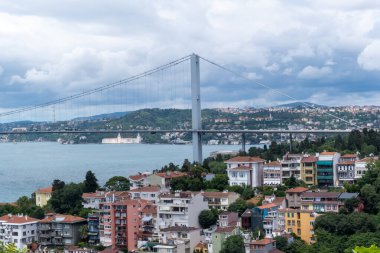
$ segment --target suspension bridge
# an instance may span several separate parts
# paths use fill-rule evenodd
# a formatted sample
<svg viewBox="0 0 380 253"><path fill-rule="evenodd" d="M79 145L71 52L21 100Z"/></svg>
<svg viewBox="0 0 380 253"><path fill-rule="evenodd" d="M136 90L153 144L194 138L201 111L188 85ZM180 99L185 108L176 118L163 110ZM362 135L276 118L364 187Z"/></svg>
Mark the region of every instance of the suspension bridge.
<svg viewBox="0 0 380 253"><path fill-rule="evenodd" d="M0 135L29 134L98 134L127 133L131 134L142 133L188 133L192 135L193 155L193 161L202 162L202 135L223 133L230 134L241 134L243 139L243 150L245 150L245 134L277 133L294 134L326 134L347 133L351 130L278 130L222 129L218 130L202 128L201 104L201 79L200 62L207 64L209 68L214 67L224 72L275 92L297 102L297 99L291 96L262 83L250 79L239 73L205 58L192 54L128 78L78 93L42 103L7 111L0 113L0 123L20 122L25 121L56 123L76 119L90 118L95 115L111 113L132 111L145 108L170 108L191 109L191 128L179 128L175 126L169 129L88 129L83 130L51 128L47 129L35 129L24 131L2 130ZM327 112L329 116L345 121L345 120ZM306 108L311 106L305 103ZM213 74L207 69L209 75ZM214 80L218 83L218 77Z"/></svg>

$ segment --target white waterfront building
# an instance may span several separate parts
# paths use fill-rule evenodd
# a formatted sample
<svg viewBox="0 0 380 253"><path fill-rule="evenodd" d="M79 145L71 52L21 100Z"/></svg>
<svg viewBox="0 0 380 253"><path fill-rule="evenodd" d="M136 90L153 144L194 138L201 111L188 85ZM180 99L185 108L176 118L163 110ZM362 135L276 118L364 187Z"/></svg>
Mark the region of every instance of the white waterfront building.
<svg viewBox="0 0 380 253"><path fill-rule="evenodd" d="M258 157L253 157L245 156L247 157L238 156L225 161L227 165L227 171L229 179L229 186L239 185L241 186L245 185L253 187L263 186L263 174L264 160Z"/></svg>
<svg viewBox="0 0 380 253"><path fill-rule="evenodd" d="M38 224L39 220L27 216L21 215L16 215L8 214L0 217L0 242L5 244L14 243L18 249L23 249L29 244L38 240L37 233Z"/></svg>
<svg viewBox="0 0 380 253"><path fill-rule="evenodd" d="M142 138L139 133L136 138L122 138L120 132L117 137L118 138L103 138L102 140L102 144L137 144L141 143L142 139Z"/></svg>

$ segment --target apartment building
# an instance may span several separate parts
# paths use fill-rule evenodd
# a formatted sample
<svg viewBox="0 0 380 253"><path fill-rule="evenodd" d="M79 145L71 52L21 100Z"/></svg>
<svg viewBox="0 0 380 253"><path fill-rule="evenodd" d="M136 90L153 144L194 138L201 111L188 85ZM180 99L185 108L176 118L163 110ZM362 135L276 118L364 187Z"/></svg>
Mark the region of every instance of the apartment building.
<svg viewBox="0 0 380 253"><path fill-rule="evenodd" d="M147 242L151 241L158 240L159 236L159 232L157 229L157 206L153 204L149 203L148 202L142 210L141 219L141 226L139 234L139 247L146 244Z"/></svg>
<svg viewBox="0 0 380 253"><path fill-rule="evenodd" d="M308 210L313 211L318 213L331 212L339 212L339 207L343 205L343 204L339 199L339 197L341 193L337 192L325 192L319 191L321 192L305 192L301 194L301 209L304 210Z"/></svg>
<svg viewBox="0 0 380 253"><path fill-rule="evenodd" d="M89 214L87 219L88 227L88 243L91 245L95 245L99 244L100 240L99 233L99 217L98 213L93 213L95 214Z"/></svg>
<svg viewBox="0 0 380 253"><path fill-rule="evenodd" d="M218 253L221 251L222 247L223 244L228 237L232 235L238 235L239 233L239 228L235 226L230 226L228 227L220 227L216 229L212 236L212 242L209 246L209 248L210 252L217 253Z"/></svg>
<svg viewBox="0 0 380 253"><path fill-rule="evenodd" d="M339 162L340 154L336 152L321 152L318 157L317 166L317 178L318 186L321 187L329 187L338 185L337 174L336 167L337 169L337 163Z"/></svg>
<svg viewBox="0 0 380 253"><path fill-rule="evenodd" d="M317 161L318 161L317 157L313 156L304 156L301 161L301 180L303 180L304 181L306 185L310 186L317 185Z"/></svg>
<svg viewBox="0 0 380 253"><path fill-rule="evenodd" d="M278 211L283 213L284 223L286 232L290 233L294 233L307 243L309 244L315 242L314 229L314 224L315 220L318 215L313 211L309 210L291 209L284 209Z"/></svg>
<svg viewBox="0 0 380 253"><path fill-rule="evenodd" d="M377 158L379 157L367 157L360 160L356 160L355 163L355 180L357 180L361 178L366 172L368 170L367 166L372 163L379 159Z"/></svg>
<svg viewBox="0 0 380 253"><path fill-rule="evenodd" d="M39 220L27 216L21 215L16 215L8 214L0 217L0 242L3 242L5 244L14 243L19 250L25 247L29 244L38 240L38 224Z"/></svg>
<svg viewBox="0 0 380 253"><path fill-rule="evenodd" d="M237 212L231 212L223 211L225 212L221 212L218 217L218 225L219 227L236 226L238 225L239 217Z"/></svg>
<svg viewBox="0 0 380 253"><path fill-rule="evenodd" d="M258 157L248 157L250 156L244 157L238 156L225 161L227 168L227 172L229 179L229 186L239 185L241 186L245 185L253 187L263 186L263 174L264 160Z"/></svg>
<svg viewBox="0 0 380 253"><path fill-rule="evenodd" d="M254 240L246 244L245 245L246 251L244 252L253 253L271 253L273 249L274 251L276 248L276 242L274 239L270 238L263 238L265 239L258 240Z"/></svg>
<svg viewBox="0 0 380 253"><path fill-rule="evenodd" d="M175 245L178 253L182 252L186 253L187 252L192 253L197 245L201 240L201 229L199 228L179 226L170 227L160 230L160 243L167 245Z"/></svg>
<svg viewBox="0 0 380 253"><path fill-rule="evenodd" d="M83 218L70 215L67 215L50 213L46 215L46 217L39 222L39 241L40 245L45 246L65 246L76 245L80 240L80 227L87 225L87 221Z"/></svg>
<svg viewBox="0 0 380 253"><path fill-rule="evenodd" d="M286 203L287 207L292 208L300 208L301 206L301 194L309 190L308 188L302 187L295 187L297 188L292 188L287 190L286 193Z"/></svg>
<svg viewBox="0 0 380 253"><path fill-rule="evenodd" d="M83 193L82 196L83 201L82 204L84 208L86 208L99 209L99 205L102 203L106 203L122 201L125 200L130 199L130 195L128 191L97 191L94 193Z"/></svg>
<svg viewBox="0 0 380 253"><path fill-rule="evenodd" d="M145 187L136 188L132 190L129 191L132 200L133 199L142 199L147 200L153 203L156 203L158 199L158 197L161 192L161 187L157 186L143 186Z"/></svg>
<svg viewBox="0 0 380 253"><path fill-rule="evenodd" d="M301 162L303 155L301 154L292 154L288 153L283 156L283 157L281 161L282 179L282 181L284 181L292 176L293 176L297 179L301 179Z"/></svg>
<svg viewBox="0 0 380 253"><path fill-rule="evenodd" d="M281 163L277 161L272 161L274 162L270 162L264 165L263 170L263 185L267 185L272 186L280 185L283 183L282 180L282 172L281 167L282 169Z"/></svg>
<svg viewBox="0 0 380 253"><path fill-rule="evenodd" d="M141 212L148 203L146 200L134 200L130 199L112 203L104 203L100 204L100 220L99 224L100 242L105 246L112 246L113 250L124 250L133 251L137 249L141 222Z"/></svg>
<svg viewBox="0 0 380 253"><path fill-rule="evenodd" d="M133 175L128 177L130 184L130 190L137 189L135 188L143 187L149 185L147 178L147 177L152 174L150 172L147 172L143 173L138 173L137 175Z"/></svg>
<svg viewBox="0 0 380 253"><path fill-rule="evenodd" d="M170 184L172 180L172 179L186 176L187 174L182 172L176 171L165 171L167 172L163 172L157 173L147 176L146 180L149 185L156 185L160 187L164 190L165 189L170 190Z"/></svg>
<svg viewBox="0 0 380 253"><path fill-rule="evenodd" d="M240 196L238 193L225 191L223 192L203 192L202 194L207 202L208 202L208 207L209 209L213 208L226 211L228 209L229 205L235 202Z"/></svg>
<svg viewBox="0 0 380 253"><path fill-rule="evenodd" d="M252 226L251 230L254 231L259 230L257 229L264 231L265 235L265 237L269 238L273 237L273 230L277 230L278 226L277 221L277 214L280 207L280 205L273 203L263 205L259 206L252 209Z"/></svg>
<svg viewBox="0 0 380 253"><path fill-rule="evenodd" d="M157 204L157 212L158 220L157 225L160 230L165 228L177 226L196 227L200 227L198 220L198 216L203 209L208 209L208 203L200 192L177 192L173 193L160 193Z"/></svg>
<svg viewBox="0 0 380 253"><path fill-rule="evenodd" d="M48 202L52 195L53 189L52 187L48 187L44 188L41 188L39 189L35 192L36 196L36 205L40 207L46 206Z"/></svg>

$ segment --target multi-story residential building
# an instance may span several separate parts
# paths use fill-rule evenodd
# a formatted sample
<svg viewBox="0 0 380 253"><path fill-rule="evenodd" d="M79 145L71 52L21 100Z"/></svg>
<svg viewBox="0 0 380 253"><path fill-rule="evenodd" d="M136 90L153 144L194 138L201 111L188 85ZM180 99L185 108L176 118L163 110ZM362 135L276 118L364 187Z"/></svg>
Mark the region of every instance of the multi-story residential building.
<svg viewBox="0 0 380 253"><path fill-rule="evenodd" d="M291 209L278 210L285 215L281 216L286 220L284 220L285 228L286 232L290 233L294 233L307 243L309 244L315 242L314 229L314 223L316 218L318 214L313 211L309 210Z"/></svg>
<svg viewBox="0 0 380 253"><path fill-rule="evenodd" d="M367 166L377 160L378 160L378 157L367 157L360 160L356 160L355 163L355 180L357 180L361 178L366 172L368 170Z"/></svg>
<svg viewBox="0 0 380 253"><path fill-rule="evenodd" d="M340 161L343 162L354 161L358 160L358 155L356 154L344 154L346 155L342 155L340 158Z"/></svg>
<svg viewBox="0 0 380 253"><path fill-rule="evenodd" d="M337 163L337 176L338 186L343 186L345 183L352 184L355 182L355 161L341 161Z"/></svg>
<svg viewBox="0 0 380 253"><path fill-rule="evenodd" d="M221 227L233 226L237 226L239 219L238 213L236 212L231 212L223 211L225 212L221 212L218 217L218 226Z"/></svg>
<svg viewBox="0 0 380 253"><path fill-rule="evenodd" d="M160 243L167 245L175 245L178 253L181 252L189 252L189 253L193 252L196 246L201 240L201 229L199 228L179 226L170 227L160 230Z"/></svg>
<svg viewBox="0 0 380 253"><path fill-rule="evenodd" d="M159 236L159 232L157 228L157 206L153 204L149 203L148 202L142 210L141 221L141 226L139 236L139 244L138 246L140 247L144 245L148 242L150 241L154 241L158 240Z"/></svg>
<svg viewBox="0 0 380 253"><path fill-rule="evenodd" d="M263 170L263 185L268 185L272 186L281 185L282 183L282 178L281 163L277 161L273 161L264 165Z"/></svg>
<svg viewBox="0 0 380 253"><path fill-rule="evenodd" d="M91 245L98 245L100 241L99 232L99 217L98 213L88 214L87 220L88 232L87 231L88 237L88 243Z"/></svg>
<svg viewBox="0 0 380 253"><path fill-rule="evenodd" d="M27 245L38 240L38 233L37 235L38 228L38 224L39 220L27 216L21 215L16 215L8 214L0 217L0 242L5 244L14 243L18 249L26 248Z"/></svg>
<svg viewBox="0 0 380 253"><path fill-rule="evenodd" d="M273 231L277 229L278 227L277 220L277 216L278 210L280 206L276 204L272 203L271 203L259 206L252 209L252 231L260 230L264 230L265 236L269 238L273 237Z"/></svg>
<svg viewBox="0 0 380 253"><path fill-rule="evenodd" d="M212 243L210 247L209 248L210 252L217 253L218 253L221 251L223 243L229 236L234 235L238 235L239 233L239 228L234 226L235 227L229 226L231 227L221 227L217 228L212 237Z"/></svg>
<svg viewBox="0 0 380 253"><path fill-rule="evenodd" d="M282 161L281 159L282 179L284 181L292 176L293 176L297 179L301 179L301 162L303 155L301 154L290 154L288 153L284 155Z"/></svg>
<svg viewBox="0 0 380 253"><path fill-rule="evenodd" d="M317 166L317 178L318 186L321 187L327 187L336 186L338 182L337 179L337 174L336 169L338 161L339 163L340 154L336 152L321 152L318 157Z"/></svg>
<svg viewBox="0 0 380 253"><path fill-rule="evenodd" d="M344 204L338 199L341 193L337 192L325 192L319 191L321 192L305 192L301 194L301 209L304 210L308 210L313 211L318 213L331 212L337 212L339 211L339 207Z"/></svg>
<svg viewBox="0 0 380 253"><path fill-rule="evenodd" d="M40 221L39 226L39 241L40 245L47 246L63 246L76 245L80 240L80 227L87 225L87 220L82 218L70 215L56 214L48 214L45 218Z"/></svg>
<svg viewBox="0 0 380 253"><path fill-rule="evenodd" d="M147 200L153 203L156 203L158 199L158 196L161 192L161 188L158 186L143 186L145 187L136 188L132 190L129 191L130 195L131 195L131 199L142 199Z"/></svg>
<svg viewBox="0 0 380 253"><path fill-rule="evenodd" d="M99 225L100 235L100 242L105 246L112 246L113 250L124 250L133 251L137 249L141 222L141 212L148 202L145 200L133 200L129 199L113 203L101 203L99 208L100 210L100 221Z"/></svg>
<svg viewBox="0 0 380 253"><path fill-rule="evenodd" d="M83 201L82 204L84 208L100 209L99 208L100 203L105 203L116 202L124 200L130 199L130 195L128 191L97 191L94 193L83 193L82 196Z"/></svg>
<svg viewBox="0 0 380 253"><path fill-rule="evenodd" d="M203 192L202 194L207 202L208 202L208 205L209 209L213 208L226 211L228 209L229 205L235 202L240 196L238 193L225 191L223 192Z"/></svg>
<svg viewBox="0 0 380 253"><path fill-rule="evenodd" d="M229 186L240 185L240 186L245 185L255 187L261 186L263 183L263 174L264 160L258 157L248 157L250 156L244 157L238 156L225 161L227 165L227 172L229 179Z"/></svg>
<svg viewBox="0 0 380 253"><path fill-rule="evenodd" d="M203 209L208 209L208 202L204 200L202 193L198 192L177 192L173 193L160 193L157 204L157 212L158 220L157 225L159 230L166 228L176 226L200 227L198 220L198 216Z"/></svg>
<svg viewBox="0 0 380 253"><path fill-rule="evenodd" d="M130 190L132 190L141 187L149 185L149 183L147 181L147 176L151 175L151 173L150 172L146 172L144 173L140 173L136 175L129 176L130 186Z"/></svg>
<svg viewBox="0 0 380 253"><path fill-rule="evenodd" d="M39 189L35 192L36 196L36 205L42 207L47 205L47 203L51 197L52 196L53 188L51 187L47 187L45 188L41 188Z"/></svg>
<svg viewBox="0 0 380 253"><path fill-rule="evenodd" d="M302 187L295 187L297 188L292 188L287 190L286 193L286 203L287 207L292 208L300 208L301 206L301 194L309 190L308 188Z"/></svg>
<svg viewBox="0 0 380 253"><path fill-rule="evenodd" d="M254 240L246 244L245 245L246 251L244 252L253 253L269 253L274 252L272 251L276 249L276 242L274 239L270 238L263 238L265 239L258 240Z"/></svg>
<svg viewBox="0 0 380 253"><path fill-rule="evenodd" d="M161 189L165 189L170 190L170 184L172 180L172 179L186 176L187 174L182 172L176 171L165 171L167 172L163 172L157 173L147 176L146 180L149 185L156 185L161 187Z"/></svg>
<svg viewBox="0 0 380 253"><path fill-rule="evenodd" d="M306 185L310 186L315 185L317 185L317 166L316 164L318 160L315 156L304 156L301 161L301 180L303 180L304 181Z"/></svg>

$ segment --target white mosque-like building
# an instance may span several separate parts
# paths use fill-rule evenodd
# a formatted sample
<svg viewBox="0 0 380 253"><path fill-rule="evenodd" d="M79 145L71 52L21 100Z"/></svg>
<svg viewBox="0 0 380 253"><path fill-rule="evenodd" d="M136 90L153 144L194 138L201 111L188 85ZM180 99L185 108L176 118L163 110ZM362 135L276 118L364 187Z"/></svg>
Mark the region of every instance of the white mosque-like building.
<svg viewBox="0 0 380 253"><path fill-rule="evenodd" d="M102 140L102 144L140 144L142 140L142 137L138 133L136 138L122 138L120 134L120 132L117 137L118 138L103 138Z"/></svg>

